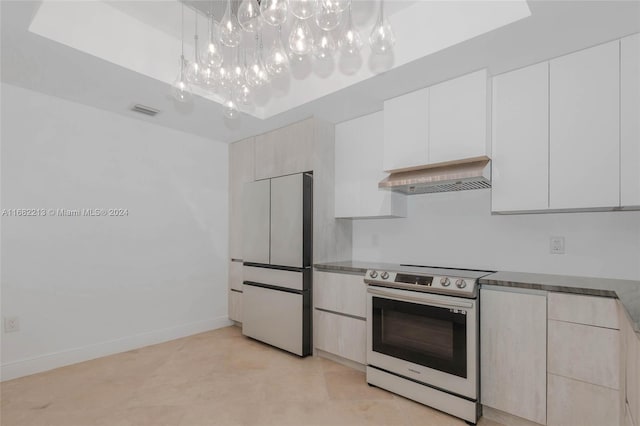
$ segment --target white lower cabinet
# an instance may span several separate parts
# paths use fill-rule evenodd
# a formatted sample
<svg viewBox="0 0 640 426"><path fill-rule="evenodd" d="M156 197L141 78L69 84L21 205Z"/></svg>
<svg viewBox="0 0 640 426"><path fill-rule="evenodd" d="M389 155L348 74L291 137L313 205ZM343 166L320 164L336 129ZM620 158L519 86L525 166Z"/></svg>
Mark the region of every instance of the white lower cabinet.
<svg viewBox="0 0 640 426"><path fill-rule="evenodd" d="M362 364L366 364L366 321L359 319L320 310L316 309L315 314L316 331L315 344L316 348Z"/></svg>
<svg viewBox="0 0 640 426"><path fill-rule="evenodd" d="M616 299L550 293L549 297L548 346L548 426L565 425L618 425L622 423L624 415L624 395L621 391L624 383L624 376L621 334L619 329L619 315Z"/></svg>
<svg viewBox="0 0 640 426"><path fill-rule="evenodd" d="M243 311L242 298L243 293L235 290L229 290L229 306L228 310L229 318L230 319L237 322L242 322Z"/></svg>
<svg viewBox="0 0 640 426"><path fill-rule="evenodd" d="M620 424L620 397L618 391L608 388L552 374L548 374L548 404L547 425L552 426L612 426Z"/></svg>
<svg viewBox="0 0 640 426"><path fill-rule="evenodd" d="M541 424L546 422L547 391L546 386L547 340L547 302L545 294L533 294L487 289L483 288L480 293L481 355L481 404Z"/></svg>
<svg viewBox="0 0 640 426"><path fill-rule="evenodd" d="M366 364L366 288L363 275L356 274L314 271L314 285L313 297L315 310L314 315L314 332L315 348L361 364Z"/></svg>

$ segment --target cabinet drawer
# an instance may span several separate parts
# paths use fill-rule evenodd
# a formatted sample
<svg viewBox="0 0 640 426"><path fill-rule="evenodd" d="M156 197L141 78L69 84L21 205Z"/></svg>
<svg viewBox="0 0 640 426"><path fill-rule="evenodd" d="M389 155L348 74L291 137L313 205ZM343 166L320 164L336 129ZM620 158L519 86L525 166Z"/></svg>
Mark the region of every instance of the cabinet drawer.
<svg viewBox="0 0 640 426"><path fill-rule="evenodd" d="M551 319L608 328L619 329L619 320L617 300L612 298L576 295L557 293L549 293L548 298L548 318Z"/></svg>
<svg viewBox="0 0 640 426"><path fill-rule="evenodd" d="M366 321L319 310L315 310L316 338L316 348L339 356L362 364L366 364Z"/></svg>
<svg viewBox="0 0 640 426"><path fill-rule="evenodd" d="M608 388L549 374L548 377L547 426L589 426L620 425L621 409L619 392Z"/></svg>
<svg viewBox="0 0 640 426"><path fill-rule="evenodd" d="M259 267L247 266L243 266L243 281L253 282L287 288L295 290L301 290L305 289L303 272Z"/></svg>
<svg viewBox="0 0 640 426"><path fill-rule="evenodd" d="M237 322L242 322L242 314L243 310L242 299L243 293L238 291L230 290L229 293L229 306L228 310L229 318L230 319Z"/></svg>
<svg viewBox="0 0 640 426"><path fill-rule="evenodd" d="M316 272L314 276L314 302L316 307L319 308L364 318L366 317L366 288L363 275L345 274L325 272Z"/></svg>
<svg viewBox="0 0 640 426"><path fill-rule="evenodd" d="M243 266L242 262L231 261L229 264L229 288L237 290L242 292L243 272Z"/></svg>
<svg viewBox="0 0 640 426"><path fill-rule="evenodd" d="M552 320L548 321L548 372L594 384L615 389L620 389L620 333L616 330Z"/></svg>

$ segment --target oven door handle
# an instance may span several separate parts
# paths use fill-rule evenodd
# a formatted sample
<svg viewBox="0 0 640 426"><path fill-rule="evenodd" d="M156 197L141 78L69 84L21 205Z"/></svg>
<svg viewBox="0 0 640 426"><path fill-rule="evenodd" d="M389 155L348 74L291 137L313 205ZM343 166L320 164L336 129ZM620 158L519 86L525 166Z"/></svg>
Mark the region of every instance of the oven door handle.
<svg viewBox="0 0 640 426"><path fill-rule="evenodd" d="M440 300L424 297L419 297L404 295L399 295L382 290L374 289L369 287L367 291L372 294L384 297L407 301L415 302L432 306L447 307L465 308L469 309L473 308L473 304L469 302L452 302Z"/></svg>

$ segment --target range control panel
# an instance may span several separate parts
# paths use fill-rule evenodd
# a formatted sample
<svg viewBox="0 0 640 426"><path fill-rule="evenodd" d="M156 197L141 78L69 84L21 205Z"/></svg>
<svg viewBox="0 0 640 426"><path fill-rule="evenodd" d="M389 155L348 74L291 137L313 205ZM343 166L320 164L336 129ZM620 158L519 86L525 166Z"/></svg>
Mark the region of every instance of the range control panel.
<svg viewBox="0 0 640 426"><path fill-rule="evenodd" d="M476 291L476 279L452 276L434 276L388 271L368 270L365 275L365 284L407 289L417 291L447 294L455 294L464 297L475 297Z"/></svg>

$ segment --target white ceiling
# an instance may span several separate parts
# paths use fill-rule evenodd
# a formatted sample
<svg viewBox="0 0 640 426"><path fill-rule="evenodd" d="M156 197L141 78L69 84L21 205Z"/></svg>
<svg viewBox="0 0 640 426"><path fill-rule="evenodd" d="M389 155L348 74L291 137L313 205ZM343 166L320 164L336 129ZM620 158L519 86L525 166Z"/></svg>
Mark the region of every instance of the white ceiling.
<svg viewBox="0 0 640 426"><path fill-rule="evenodd" d="M214 101L196 96L192 105L175 104L171 99L167 79L172 80L177 67L174 52L165 48L171 39L178 43L179 16L167 17L178 7L174 1L119 2L106 4L102 2L71 2L78 12L78 4L83 4L86 12L83 20L70 14L81 37L72 37L60 27L71 27L70 20L63 25L51 21L52 9L36 19L42 2L18 1L0 1L1 27L2 81L220 141L233 141L279 127L312 115L335 123L381 109L385 99L485 67L495 74L640 31L640 1L528 1L531 17L519 19L523 11L510 1L395 2L392 19L398 37L394 67L377 76L366 63L356 75L344 75L338 71L329 76L319 74L311 68L294 70L292 79L252 116L244 114L238 121L228 122L223 119L221 106ZM116 42L119 32L100 37L110 39L111 43L103 43L87 30L105 23L85 4L98 4L139 23L136 40ZM128 111L133 103L141 103L163 110L157 117L150 118ZM146 45L147 56L139 55L140 45L135 43L148 35L140 29L153 30L156 43ZM128 60L138 58L133 64L105 54L105 45L113 52L128 52ZM164 48L169 52L166 56L172 65L158 66L158 56ZM357 22L366 22L373 14L363 6ZM29 31L37 22L37 31L59 40L55 41ZM455 16L468 18L456 27ZM94 54L85 53L93 50L103 50ZM446 3L450 15L443 12ZM512 22L503 27L501 22Z"/></svg>

